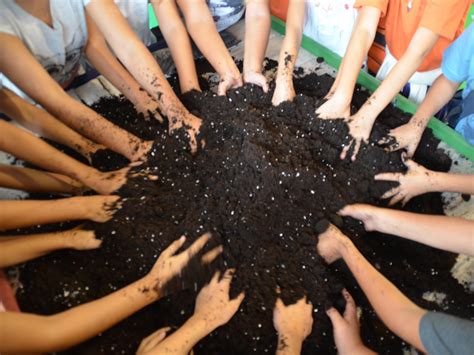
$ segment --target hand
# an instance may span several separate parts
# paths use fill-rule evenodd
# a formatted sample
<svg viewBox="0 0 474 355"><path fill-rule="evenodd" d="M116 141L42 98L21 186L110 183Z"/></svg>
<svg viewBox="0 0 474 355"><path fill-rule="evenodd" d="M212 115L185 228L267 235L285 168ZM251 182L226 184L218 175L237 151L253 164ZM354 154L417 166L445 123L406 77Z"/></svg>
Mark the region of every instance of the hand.
<svg viewBox="0 0 474 355"><path fill-rule="evenodd" d="M320 256L329 264L341 258L342 256L343 249L348 247L352 243L349 238L342 233L337 227L330 223L327 229L322 233L318 236L318 240L316 248Z"/></svg>
<svg viewBox="0 0 474 355"><path fill-rule="evenodd" d="M274 326L278 333L279 337L284 336L291 340L296 339L302 342L311 332L313 323L312 312L313 308L311 303L307 303L306 296L305 296L296 303L291 305L286 306L280 298L277 299L273 314L273 320Z"/></svg>
<svg viewBox="0 0 474 355"><path fill-rule="evenodd" d="M158 120L161 123L163 123L163 119L160 114L159 107L159 103L155 100L146 92L144 92L142 97L135 103L135 109L145 117L145 119L153 118Z"/></svg>
<svg viewBox="0 0 474 355"><path fill-rule="evenodd" d="M118 190L126 183L127 179L127 175L131 167L126 167L119 170L108 172L101 172L97 171L92 175L88 176L82 180L84 184L88 185L90 187L95 191L103 195L108 195Z"/></svg>
<svg viewBox="0 0 474 355"><path fill-rule="evenodd" d="M333 94L326 102L324 102L321 106L316 109L316 115L321 119L338 119L342 118L345 119L349 118L350 114L350 100L347 104L347 100L343 100L337 94Z"/></svg>
<svg viewBox="0 0 474 355"><path fill-rule="evenodd" d="M210 332L219 327L227 323L234 315L236 313L244 298L244 292L240 293L235 299L231 300L229 298L230 283L231 283L234 270L230 269L224 273L223 278L219 281L219 272L216 272L209 284L202 288L196 299L195 311L193 317L202 320L206 326L207 332Z"/></svg>
<svg viewBox="0 0 474 355"><path fill-rule="evenodd" d="M391 130L390 131L387 136L379 140L378 144L387 146L386 149L387 151L392 152L402 149L406 149L408 157L413 157L416 150L421 139L423 133L424 127L416 124L411 121L408 123Z"/></svg>
<svg viewBox="0 0 474 355"><path fill-rule="evenodd" d="M349 216L355 219L357 219L363 222L365 230L368 231L378 230L378 216L380 208L371 205L365 204L353 204L351 205L347 205L338 212L339 215L344 216Z"/></svg>
<svg viewBox="0 0 474 355"><path fill-rule="evenodd" d="M153 143L153 141L144 141L140 140L140 141L134 148L131 160L132 162L141 161L146 161L147 159L147 154L152 147Z"/></svg>
<svg viewBox="0 0 474 355"><path fill-rule="evenodd" d="M262 88L262 89L266 94L268 91L268 84L266 79L264 75L258 72L254 71L245 71L243 75L243 81L246 83L250 83L258 86Z"/></svg>
<svg viewBox="0 0 474 355"><path fill-rule="evenodd" d="M102 241L96 238L95 232L90 230L83 230L79 228L74 228L74 229L63 232L66 243L71 249L80 250L89 250L96 249L100 247L102 243Z"/></svg>
<svg viewBox="0 0 474 355"><path fill-rule="evenodd" d="M232 89L237 88L243 85L242 78L239 72L235 73L228 73L224 75L221 76L220 82L218 86L218 95L221 96L225 96L228 90Z"/></svg>
<svg viewBox="0 0 474 355"><path fill-rule="evenodd" d="M405 174L401 173L382 173L375 176L375 180L390 181L395 181L399 183L399 186L393 188L385 193L381 198L386 199L390 198L389 207L401 201L403 207L412 197L431 191L434 181L434 172L427 169L411 160L406 160L405 155L402 153L402 160L408 170Z"/></svg>
<svg viewBox="0 0 474 355"><path fill-rule="evenodd" d="M287 78L280 78L282 79L277 78L276 87L272 99L272 105L277 106L283 102L288 101L292 101L296 95L293 85L292 78L291 77Z"/></svg>
<svg viewBox="0 0 474 355"><path fill-rule="evenodd" d="M159 293L170 280L181 273L191 259L204 247L211 237L211 233L205 233L194 242L189 248L178 254L175 253L184 245L186 239L185 235L175 241L166 249L161 253L158 259L149 273L146 277L150 282L153 289ZM205 265L211 262L222 252L222 245L214 248L202 257L202 261Z"/></svg>
<svg viewBox="0 0 474 355"><path fill-rule="evenodd" d="M166 337L166 333L172 328L169 327L165 327L156 331L147 337L142 340L137 350L136 355L145 355L152 352L156 346L162 342L165 338Z"/></svg>
<svg viewBox="0 0 474 355"><path fill-rule="evenodd" d="M345 145L341 153L340 158L344 160L352 145L354 145L353 153L350 160L355 161L361 145L362 141L367 144L369 139L373 123L364 117L360 117L359 118L357 114L350 117L346 120L349 128L349 133L352 137L352 138L348 145Z"/></svg>
<svg viewBox="0 0 474 355"><path fill-rule="evenodd" d="M197 152L198 145L197 141L197 137L199 133L202 122L201 119L193 115L187 111L179 118L173 117L169 122L169 133L171 134L174 130L179 129L183 127L186 129L188 134L190 138L190 144L191 150L193 154Z"/></svg>
<svg viewBox="0 0 474 355"><path fill-rule="evenodd" d="M360 328L355 302L349 293L344 289L342 292L346 302L345 310L342 317L335 308L331 308L326 311L326 313L330 319L332 324L335 343L337 348L338 354L343 355L358 354L362 354L362 349L366 349L360 337Z"/></svg>
<svg viewBox="0 0 474 355"><path fill-rule="evenodd" d="M85 209L85 219L91 220L95 222L103 223L108 221L112 218L116 211L122 207L122 203L119 196L93 196L77 197L81 202Z"/></svg>

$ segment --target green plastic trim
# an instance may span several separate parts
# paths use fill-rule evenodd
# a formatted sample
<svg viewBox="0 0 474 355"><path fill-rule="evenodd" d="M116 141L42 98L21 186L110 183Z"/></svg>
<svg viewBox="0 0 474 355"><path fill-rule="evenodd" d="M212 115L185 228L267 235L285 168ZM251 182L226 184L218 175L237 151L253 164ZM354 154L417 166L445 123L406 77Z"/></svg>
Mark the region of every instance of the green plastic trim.
<svg viewBox="0 0 474 355"><path fill-rule="evenodd" d="M149 20L149 28L151 29L157 27L158 27L158 22L154 12L153 8L151 4L148 4L149 12L148 10Z"/></svg>
<svg viewBox="0 0 474 355"><path fill-rule="evenodd" d="M427 126L432 129L434 135L439 139L443 141L467 158L474 162L474 148L464 140L462 136L445 124L433 117ZM301 46L312 54L318 57L323 57L326 63L335 68L338 69L341 63L341 57L305 35L303 37ZM357 82L372 92L375 91L380 84L380 81L366 72L360 71ZM403 111L414 114L417 110L417 106L406 98L398 94L394 101L394 105ZM272 17L272 28L281 34L285 34L285 22L273 16Z"/></svg>

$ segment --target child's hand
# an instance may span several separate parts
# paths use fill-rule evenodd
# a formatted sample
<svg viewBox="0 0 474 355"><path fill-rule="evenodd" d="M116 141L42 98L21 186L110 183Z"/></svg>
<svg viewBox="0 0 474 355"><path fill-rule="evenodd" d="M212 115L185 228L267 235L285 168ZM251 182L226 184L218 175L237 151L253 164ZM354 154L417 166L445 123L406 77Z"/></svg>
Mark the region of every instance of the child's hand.
<svg viewBox="0 0 474 355"><path fill-rule="evenodd" d="M417 148L423 134L424 126L420 126L416 123L411 121L406 124L391 130L390 131L387 136L379 140L378 144L386 146L386 150L390 152L396 151L404 148L407 152L407 156L411 158L414 154Z"/></svg>
<svg viewBox="0 0 474 355"><path fill-rule="evenodd" d="M243 79L245 83L250 83L258 86L262 88L262 89L266 94L268 91L268 84L266 79L264 75L258 72L254 71L245 71L243 75Z"/></svg>
<svg viewBox="0 0 474 355"><path fill-rule="evenodd" d="M194 242L189 248L178 254L175 253L184 245L186 239L185 235L175 241L166 249L162 252L152 269L146 277L150 284L151 288L159 293L170 280L181 273L192 257L198 253L207 243L211 237L211 233L205 233ZM218 246L207 253L202 258L202 263L211 263L222 251L222 246Z"/></svg>
<svg viewBox="0 0 474 355"><path fill-rule="evenodd" d="M286 101L292 101L296 95L291 77L286 79L286 77L279 80L277 77L276 86L272 99L272 105L277 106L282 103Z"/></svg>
<svg viewBox="0 0 474 355"><path fill-rule="evenodd" d="M235 73L228 73L222 76L221 77L220 82L218 88L218 95L221 96L225 96L228 90L232 89L237 88L243 85L242 78L239 72Z"/></svg>
<svg viewBox="0 0 474 355"><path fill-rule="evenodd" d="M402 154L402 158L403 162L408 169L408 170L405 174L401 173L382 173L375 176L375 180L390 181L395 181L399 183L399 186L393 188L385 193L381 198L386 199L391 198L389 205L391 206L401 201L403 207L412 197L431 191L435 178L435 173L414 162L414 161L405 159L405 154Z"/></svg>
<svg viewBox="0 0 474 355"><path fill-rule="evenodd" d="M172 328L169 327L165 327L156 331L147 337L142 340L137 350L136 355L145 355L152 352L156 346L162 342L165 338L166 337L166 333Z"/></svg>
<svg viewBox="0 0 474 355"><path fill-rule="evenodd" d="M349 216L355 219L357 219L363 222L365 230L368 231L378 230L378 216L380 208L371 205L365 204L353 204L351 205L347 205L338 212L339 215L344 216Z"/></svg>
<svg viewBox="0 0 474 355"><path fill-rule="evenodd" d="M356 114L349 117L346 121L348 125L349 129L349 133L352 137L352 138L349 144L345 145L341 153L340 158L344 160L351 147L354 146L353 151L351 158L352 161L355 161L361 146L362 141L367 144L369 139L373 123L364 117L360 117Z"/></svg>
<svg viewBox="0 0 474 355"><path fill-rule="evenodd" d="M346 302L345 310L342 317L335 308L329 308L326 312L332 323L335 343L337 348L338 354L342 355L357 354L365 354L368 349L364 345L360 336L360 328L355 302L349 293L344 289L342 292Z"/></svg>
<svg viewBox="0 0 474 355"><path fill-rule="evenodd" d="M90 230L83 230L78 228L74 228L74 229L64 232L64 237L66 238L66 242L72 249L79 250L89 250L96 249L100 247L102 243L102 241L96 238L95 232Z"/></svg>
<svg viewBox="0 0 474 355"><path fill-rule="evenodd" d="M348 105L347 102L335 94L330 97L325 103L316 109L316 115L321 119L345 119L349 118L350 114L350 101Z"/></svg>
<svg viewBox="0 0 474 355"><path fill-rule="evenodd" d="M202 124L202 120L187 111L183 112L179 117L175 116L169 120L169 133L172 134L172 132L183 127L186 129L189 136L190 141L189 142L191 150L193 154L197 152L198 146L197 137L200 131L200 128Z"/></svg>
<svg viewBox="0 0 474 355"><path fill-rule="evenodd" d="M237 298L230 300L229 295L230 284L234 270L229 269L225 272L222 279L219 281L219 272L216 273L209 284L202 288L196 299L196 303L193 318L203 320L209 333L218 327L227 323L234 315L236 313L244 298L244 293L239 294Z"/></svg>
<svg viewBox="0 0 474 355"><path fill-rule="evenodd" d="M337 227L330 223L328 227L323 233L319 234L317 243L316 247L317 251L322 258L329 264L341 258L342 254L344 248L351 243L350 239L340 231Z"/></svg>
<svg viewBox="0 0 474 355"><path fill-rule="evenodd" d="M122 204L119 196L112 195L110 196L93 196L75 197L81 204L85 211L85 215L84 219L88 219L96 222L103 223L109 221L113 216L117 210L121 208Z"/></svg>
<svg viewBox="0 0 474 355"><path fill-rule="evenodd" d="M311 303L307 303L306 296L305 296L296 303L291 305L286 306L280 298L277 299L273 314L273 320L274 326L278 333L280 339L285 336L286 341L299 341L301 344L305 338L311 333L313 323L312 312L313 308Z"/></svg>
<svg viewBox="0 0 474 355"><path fill-rule="evenodd" d="M163 123L163 119L161 115L160 116L159 106L158 102L152 98L149 94L144 91L143 96L140 100L135 103L135 109L140 113L144 115L145 119L151 119L149 118L157 119L161 123Z"/></svg>
<svg viewBox="0 0 474 355"><path fill-rule="evenodd" d="M119 170L108 172L104 172L96 171L96 173L92 175L86 176L86 178L82 179L83 183L90 187L95 191L103 195L108 195L113 193L118 190L126 183L127 179L127 175L131 167L126 167Z"/></svg>

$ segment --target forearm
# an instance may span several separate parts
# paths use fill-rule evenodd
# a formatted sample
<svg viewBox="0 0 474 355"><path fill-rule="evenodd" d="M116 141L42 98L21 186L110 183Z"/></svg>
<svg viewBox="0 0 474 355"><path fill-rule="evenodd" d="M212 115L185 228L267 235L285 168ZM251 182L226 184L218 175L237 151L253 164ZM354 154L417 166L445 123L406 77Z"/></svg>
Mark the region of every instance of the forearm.
<svg viewBox="0 0 474 355"><path fill-rule="evenodd" d="M276 354L279 355L299 355L301 352L303 340L293 336L284 334L279 334L278 337L278 342Z"/></svg>
<svg viewBox="0 0 474 355"><path fill-rule="evenodd" d="M414 213L383 208L378 208L376 214L376 220L375 229L381 232L398 236L431 246L432 247L453 252L474 256L474 222L462 218L454 217L417 214ZM451 237L446 234L448 230Z"/></svg>
<svg viewBox="0 0 474 355"><path fill-rule="evenodd" d="M389 329L406 341L415 346L422 351L425 351L419 336L419 324L426 311L420 308L412 302L405 296L388 280L373 267L362 255L348 238L347 238L342 251L342 256L344 260L377 314Z"/></svg>
<svg viewBox="0 0 474 355"><path fill-rule="evenodd" d="M106 330L127 317L158 299L157 293L149 288L149 282L142 279L132 284L103 298L73 308L64 312L49 317L20 313L2 313L2 326L0 345L2 352L53 352L63 350L89 339Z"/></svg>
<svg viewBox="0 0 474 355"><path fill-rule="evenodd" d="M59 249L69 248L67 240L62 232L56 233L49 233L26 236L4 237L0 237L0 268L8 267L22 263L26 261L34 259Z"/></svg>
<svg viewBox="0 0 474 355"><path fill-rule="evenodd" d="M50 193L63 193L74 194L81 190L85 186L77 181L64 175L56 174L33 169L19 167L15 166L0 164L0 186L6 188L15 189L29 192Z"/></svg>
<svg viewBox="0 0 474 355"><path fill-rule="evenodd" d="M154 11L160 24L160 28L169 48L176 67L179 79L181 92L184 93L193 90L200 90L191 44L186 28L183 23L176 5L175 0L163 0L161 1L152 1Z"/></svg>
<svg viewBox="0 0 474 355"><path fill-rule="evenodd" d="M202 320L198 319L194 316L190 318L176 331L167 337L154 348L153 351L147 353L147 355L173 354L178 355L185 355L189 354L194 346L202 339L209 334L212 330L207 329L206 322Z"/></svg>
<svg viewBox="0 0 474 355"><path fill-rule="evenodd" d="M451 173L433 172L433 186L429 191L444 192L457 192L472 195L474 195L474 175L470 174L457 174Z"/></svg>
<svg viewBox="0 0 474 355"><path fill-rule="evenodd" d="M74 197L54 200L6 200L0 201L0 230L6 230L26 227L43 224L77 220L88 219L87 201L87 197Z"/></svg>
<svg viewBox="0 0 474 355"><path fill-rule="evenodd" d="M261 73L266 50L268 42L271 24L271 20L268 0L251 0L247 2L245 20L245 35L244 68L243 72L254 72Z"/></svg>

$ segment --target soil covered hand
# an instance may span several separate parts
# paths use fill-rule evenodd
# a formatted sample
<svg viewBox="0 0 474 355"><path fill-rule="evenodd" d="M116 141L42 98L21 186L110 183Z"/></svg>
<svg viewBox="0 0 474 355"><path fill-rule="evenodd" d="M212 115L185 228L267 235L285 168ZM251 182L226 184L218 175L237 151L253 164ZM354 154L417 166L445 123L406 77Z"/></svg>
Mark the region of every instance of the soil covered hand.
<svg viewBox="0 0 474 355"><path fill-rule="evenodd" d="M316 248L321 257L329 264L341 258L342 256L343 249L347 247L351 242L349 238L340 231L337 227L330 223L329 225L323 233L319 234Z"/></svg>
<svg viewBox="0 0 474 355"><path fill-rule="evenodd" d="M64 232L64 236L68 245L73 249L78 250L89 250L96 249L100 247L102 243L102 241L96 238L95 232L90 230L83 230L79 228L74 228L74 229Z"/></svg>
<svg viewBox="0 0 474 355"><path fill-rule="evenodd" d="M218 95L221 96L225 96L228 90L240 87L243 85L242 78L239 72L235 73L228 73L222 76L219 83L218 90Z"/></svg>
<svg viewBox="0 0 474 355"><path fill-rule="evenodd" d="M99 193L104 195L108 195L118 190L126 183L127 179L127 175L131 167L126 167L119 170L108 172L98 172L92 176L89 176L81 181L86 184L90 187L95 191Z"/></svg>
<svg viewBox="0 0 474 355"><path fill-rule="evenodd" d="M424 127L411 122L408 123L391 130L390 131L387 136L379 140L378 144L385 146L387 151L391 152L403 149L405 149L408 157L413 157L416 150L421 139L423 133Z"/></svg>
<svg viewBox="0 0 474 355"><path fill-rule="evenodd" d="M278 333L279 339L278 349L282 351L281 346L291 346L292 343L297 343L301 345L303 341L311 332L313 323L312 312L313 308L310 302L308 304L305 296L296 303L291 305L286 306L280 298L277 299L273 314L273 320L274 326Z"/></svg>
<svg viewBox="0 0 474 355"><path fill-rule="evenodd" d="M382 173L375 176L375 180L390 181L394 181L399 183L399 186L393 188L385 193L381 198L386 199L391 198L389 205L394 205L401 201L403 207L412 197L431 191L434 181L434 172L427 169L411 160L406 160L404 155L402 155L403 162L408 169L408 170L405 174L401 173Z"/></svg>
<svg viewBox="0 0 474 355"><path fill-rule="evenodd" d="M245 71L243 75L243 79L245 83L248 83L256 85L262 88L262 89L266 94L268 91L268 84L266 79L265 76L261 73L254 71Z"/></svg>
<svg viewBox="0 0 474 355"><path fill-rule="evenodd" d="M349 118L350 114L350 102L349 104L344 100L342 100L339 96L333 95L325 102L321 106L316 109L316 115L321 119L345 119Z"/></svg>
<svg viewBox="0 0 474 355"><path fill-rule="evenodd" d="M227 323L234 315L236 313L244 298L244 293L239 294L238 297L232 300L229 297L230 286L234 270L230 269L225 272L221 280L218 271L213 277L210 283L204 287L202 289L198 295L196 301L195 309L193 317L200 319L205 323L207 331L210 332L218 327Z"/></svg>
<svg viewBox="0 0 474 355"><path fill-rule="evenodd" d="M332 323L335 343L337 348L338 354L343 355L350 355L373 354L373 352L366 348L363 343L360 336L360 324L357 315L357 311L355 303L351 295L345 289L342 291L346 304L345 310L343 316L334 308L330 308L326 312Z"/></svg>
<svg viewBox="0 0 474 355"><path fill-rule="evenodd" d="M160 293L168 282L176 276L180 275L182 270L186 267L190 260L199 252L203 249L211 237L211 233L205 233L194 242L190 247L178 254L175 253L183 246L187 238L184 236L175 241L166 249L161 253L158 259L149 273L146 277L151 282L151 288ZM207 253L202 258L202 263L211 263L222 251L222 246L218 246Z"/></svg>
<svg viewBox="0 0 474 355"><path fill-rule="evenodd" d="M137 350L136 355L144 355L153 353L153 351L157 345L161 343L166 337L167 332L172 328L168 327L165 327L160 329L159 329L147 337L142 340Z"/></svg>
<svg viewBox="0 0 474 355"><path fill-rule="evenodd" d="M344 216L348 216L363 222L365 230L370 231L378 230L377 225L380 208L371 205L365 204L353 204L351 205L347 205L338 212L339 215Z"/></svg>
<svg viewBox="0 0 474 355"><path fill-rule="evenodd" d="M369 137L371 132L372 126L373 123L367 119L363 117L358 117L356 113L356 115L350 116L346 121L348 125L351 138L349 143L345 144L340 156L341 159L345 159L352 146L353 148L353 152L351 158L352 161L355 161L358 153L360 149L362 142L368 144Z"/></svg>
<svg viewBox="0 0 474 355"><path fill-rule="evenodd" d="M135 105L135 109L145 117L146 120L151 118L156 119L161 123L163 123L163 119L160 113L159 108L159 103L151 97L148 93L144 92L143 97Z"/></svg>
<svg viewBox="0 0 474 355"><path fill-rule="evenodd" d="M122 204L119 196L95 196L77 197L77 199L80 199L82 205L85 211L85 219L91 220L95 222L103 223L109 221L113 216L117 210L121 208Z"/></svg>
<svg viewBox="0 0 474 355"><path fill-rule="evenodd" d="M200 131L200 128L202 124L202 120L201 119L186 111L186 112L183 116L179 118L175 116L175 117L171 118L169 122L169 133L171 134L176 130L184 127L188 134L190 147L193 154L197 152L198 146L197 137Z"/></svg>

